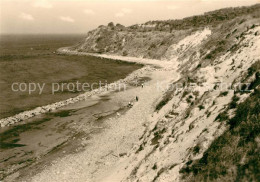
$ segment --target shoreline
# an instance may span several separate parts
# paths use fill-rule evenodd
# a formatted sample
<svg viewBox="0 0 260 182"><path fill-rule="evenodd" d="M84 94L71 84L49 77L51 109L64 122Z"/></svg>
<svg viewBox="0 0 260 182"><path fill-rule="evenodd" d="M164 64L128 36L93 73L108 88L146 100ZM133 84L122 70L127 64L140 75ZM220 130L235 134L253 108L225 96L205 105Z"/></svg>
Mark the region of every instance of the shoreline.
<svg viewBox="0 0 260 182"><path fill-rule="evenodd" d="M139 100L134 102L133 106L124 113L122 114L117 114L108 118L104 118L102 125L107 126L99 133L94 133L90 139L82 142L85 146L84 150L78 153L68 155L57 159L43 170L37 171L32 175L24 176L21 181L58 181L100 181L107 178L107 174L121 162L127 160L131 151L135 153L139 146L140 138L148 127L152 127L157 120L161 117L162 113L154 113L154 110L157 104L163 96L167 88L158 91L157 82L171 83L178 78L178 74L175 69L168 69L170 68L165 66L161 69L145 70L140 73L139 77L150 77L151 79L142 88L140 85L127 90L123 92L116 92L115 97L119 100L123 99L128 101L135 100L135 96L139 96ZM81 129L88 129L86 127Z"/></svg>
<svg viewBox="0 0 260 182"><path fill-rule="evenodd" d="M88 56L92 56L96 57L109 59L122 61L127 62L140 64L147 65L152 65L161 67L165 67L160 63L163 63L165 64L166 62L169 63L169 61L165 60L163 60L150 59L139 57L121 56L117 55L101 54L94 53L80 52L72 50L69 50L69 47L62 47L64 48L60 48L57 50L57 54L68 55L80 55L84 56L84 55Z"/></svg>
<svg viewBox="0 0 260 182"><path fill-rule="evenodd" d="M91 96L86 101L82 101L66 106L59 110L52 113L43 114L38 117L31 118L20 124L4 128L3 129L8 129L3 136L10 135L10 138L4 140L4 143L8 144L15 140L19 140L15 145L25 145L22 147L13 147L1 149L1 160L2 162L0 166L3 171L0 175L0 179L4 179L7 181L11 181L12 177L19 175L19 179L22 179L27 176L35 175L43 170L42 164L49 167L55 159L56 160L70 154L74 154L84 150L87 145L81 143L86 141L97 133L107 129L107 125L102 122L112 117L117 117L117 114L123 115L126 111L130 109L127 105L128 98L117 100L117 96L119 92L112 91ZM19 131L19 136L11 136L15 131ZM132 86L126 89L132 89ZM13 171L8 170L13 168ZM19 155L14 155L16 153Z"/></svg>
<svg viewBox="0 0 260 182"><path fill-rule="evenodd" d="M139 97L139 101L135 103L133 107L128 109L126 113L119 114L115 112L112 117L107 118L105 117L103 122L106 127L102 129L102 133L94 133L91 139L86 141L82 139L83 146L88 146L82 152L69 154L53 160L58 161L63 161L67 162L67 159L71 159L75 160L74 157L78 155L92 155L81 161L86 160L94 164L88 165L89 171L86 175L94 173L98 175L99 172L106 171L109 169L107 165L98 169L95 161L99 161L101 159L111 164L115 164L117 160L121 158L120 155L125 156L138 142L140 137L144 131L146 126L153 116L153 120L157 118L157 114L153 115L155 106L158 101L164 95L164 90L158 90L157 83L160 82L165 82L170 83L173 81L172 77L173 73L178 79L178 74L174 68L177 68L172 64L167 64L167 62L157 60L157 63L152 65L147 63L147 59L144 63L142 58L136 58L140 64L147 64L140 69L136 70L129 74L126 78L118 80L108 85L120 84L124 83L133 88L117 92L113 92L117 99L122 100L127 100L126 105L130 99L135 99L135 95ZM26 119L33 118L34 116L49 112L62 108L74 107L79 103L93 96L95 97L99 95L112 93L110 89L99 89L93 90L69 99L45 106L37 108L31 111L32 116L25 113L22 117L26 116ZM46 169L51 169L55 164L51 162L45 169L36 169L32 175L25 173L25 176L21 176L21 179L31 180L33 181L36 176L37 181L38 175L45 174ZM131 85L136 79L138 80L144 77L150 77L151 79L143 89L140 85L135 87ZM7 182L21 172L19 172L20 170L6 177ZM78 129L85 131L89 127L83 126ZM126 57L130 62L133 62L132 58ZM110 139L117 141L116 143L111 143ZM108 56L112 59L119 56ZM95 154L97 148L101 150ZM88 118L81 117L84 121ZM50 177L53 179L57 175ZM122 131L118 128L123 128L123 131ZM32 113L36 111L39 113ZM78 125L72 125L76 127ZM94 172L98 170L98 173ZM82 160L75 162L77 163Z"/></svg>
<svg viewBox="0 0 260 182"><path fill-rule="evenodd" d="M130 81L134 78L138 76L141 72L148 69L148 70L152 70L154 66L164 67L162 63L165 63L165 61L161 61L149 59L138 58L132 57L128 57L109 55L103 55L88 53L83 53L75 51L70 51L67 47L65 48L61 48L57 50L58 54L79 55L86 55L92 56L114 60L119 60L121 61L135 63L144 65L144 67L140 69L136 70L123 79L120 79L107 85L107 87L103 87L86 92L74 97L46 105L37 107L31 110L25 111L22 112L5 118L0 119L0 128L6 127L25 120L28 119L32 118L41 114L43 114L54 111L68 105L76 103L80 101L86 100L89 97L93 95L102 93L102 92L111 90L112 87L116 85L125 84Z"/></svg>

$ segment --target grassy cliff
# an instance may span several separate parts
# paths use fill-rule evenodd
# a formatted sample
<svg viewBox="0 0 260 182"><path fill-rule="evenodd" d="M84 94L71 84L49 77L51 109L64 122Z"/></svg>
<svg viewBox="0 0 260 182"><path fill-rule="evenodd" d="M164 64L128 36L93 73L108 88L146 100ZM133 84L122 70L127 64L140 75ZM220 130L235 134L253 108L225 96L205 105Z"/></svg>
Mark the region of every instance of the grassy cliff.
<svg viewBox="0 0 260 182"><path fill-rule="evenodd" d="M140 140L138 147L134 147L131 156L133 162L124 167L132 169L130 174L125 176L124 180L135 181L173 181L177 180L196 181L259 181L259 85L260 37L260 4L248 7L228 8L206 13L202 15L185 18L181 20L153 21L127 27L111 23L107 26L101 26L88 33L84 41L70 48L82 52L89 52L148 58L169 61L176 66L181 76L164 95L155 107L155 114L158 118L155 123L150 123ZM182 89L175 88L176 84L182 84ZM224 82L226 89L222 88ZM188 85L193 85L192 89Z"/></svg>

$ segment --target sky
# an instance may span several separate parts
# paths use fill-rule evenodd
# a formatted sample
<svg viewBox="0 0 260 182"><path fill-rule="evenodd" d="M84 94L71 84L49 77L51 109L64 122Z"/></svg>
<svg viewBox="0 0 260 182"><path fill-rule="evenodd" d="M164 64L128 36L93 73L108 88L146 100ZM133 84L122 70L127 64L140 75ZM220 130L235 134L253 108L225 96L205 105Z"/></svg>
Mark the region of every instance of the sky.
<svg viewBox="0 0 260 182"><path fill-rule="evenodd" d="M110 22L119 23L127 26L139 23L144 23L150 20L159 20L178 19L194 15L202 14L205 12L227 7L232 7L252 5L260 2L260 0L166 0L102 0L104 1L98 0L0 0L0 33L17 34L53 34L66 34L77 33L82 34L86 33L90 30L94 29L100 25L106 25Z"/></svg>

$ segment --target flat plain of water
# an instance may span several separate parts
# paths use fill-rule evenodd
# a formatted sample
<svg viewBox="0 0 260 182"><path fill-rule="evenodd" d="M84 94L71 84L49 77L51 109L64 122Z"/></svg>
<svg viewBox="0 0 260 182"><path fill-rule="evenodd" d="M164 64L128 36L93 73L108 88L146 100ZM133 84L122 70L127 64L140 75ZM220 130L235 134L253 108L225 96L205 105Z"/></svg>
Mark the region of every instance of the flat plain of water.
<svg viewBox="0 0 260 182"><path fill-rule="evenodd" d="M81 92L71 92L67 90L53 94L51 92L51 83L74 83L78 81L82 83L93 83L102 82L110 83L125 77L133 71L142 67L141 65L113 60L104 59L88 56L80 56L58 55L54 53L58 48L72 45L83 39L83 35L2 35L0 43L0 114L1 118L8 117L23 111L32 109L38 106L42 106L78 95ZM133 97L117 98L116 91L111 93L100 96L93 96L84 101L69 105L54 112L43 114L5 128L0 128L0 180L13 181L18 178L29 176L37 173L56 159L72 153L76 153L84 149L81 142L89 139L94 133L101 132L105 126L103 122L106 118L111 117L117 112L123 114L127 108L126 105ZM11 90L12 83L32 83L47 84L41 95L38 90L30 94L27 92L15 92Z"/></svg>
<svg viewBox="0 0 260 182"><path fill-rule="evenodd" d="M0 40L0 118L8 117L24 111L32 109L36 107L45 105L66 99L77 95L84 91L68 91L66 88L62 91L52 94L53 83L57 83L60 85L63 83L77 83L75 82L92 84L100 81L103 83L110 83L125 77L133 71L141 67L140 65L118 61L114 61L88 56L81 56L59 55L55 54L56 50L61 47L70 46L79 42L84 39L84 35L1 35ZM12 83L25 83L27 86L27 91L12 91ZM41 85L45 84L42 94L37 86L35 91L29 94L28 89L29 82ZM15 90L19 89L18 85L15 84Z"/></svg>

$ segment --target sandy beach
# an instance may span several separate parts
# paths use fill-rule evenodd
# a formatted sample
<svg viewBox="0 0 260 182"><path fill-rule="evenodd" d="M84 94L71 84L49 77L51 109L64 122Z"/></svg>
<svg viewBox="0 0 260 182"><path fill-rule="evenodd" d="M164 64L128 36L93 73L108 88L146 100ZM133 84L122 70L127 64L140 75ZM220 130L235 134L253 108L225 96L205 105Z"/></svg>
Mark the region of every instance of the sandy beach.
<svg viewBox="0 0 260 182"><path fill-rule="evenodd" d="M192 0L186 1L117 1L61 0L57 1L45 0L28 0L20 2L5 0L1 6L0 48L0 182L146 182L215 181L259 181L260 177L260 117L260 0L222 2L218 0L213 2Z"/></svg>
<svg viewBox="0 0 260 182"><path fill-rule="evenodd" d="M79 52L75 51L71 51L66 48L61 48L57 51L59 54L76 55L83 55L89 56L87 55L114 60L120 60L122 61L134 63L146 65L145 67L136 71L135 71L129 75L124 79L121 79L113 83L109 84L108 85L106 89L105 87L92 90L71 98L43 106L38 107L34 109L22 112L12 116L6 118L0 119L0 127L3 127L12 125L18 122L20 122L29 119L38 115L54 111L65 106L84 100L89 97L97 94L105 92L103 91L113 90L117 85L121 85L132 81L136 78L141 75L143 71L156 69L154 68L156 67L160 67L165 69L172 70L173 68L172 64L170 62L166 61L160 61L156 60L139 58L131 57L127 57L111 55L105 55L86 53ZM152 65L152 67L150 66L148 65Z"/></svg>
<svg viewBox="0 0 260 182"><path fill-rule="evenodd" d="M124 91L114 92L105 91L101 92L96 91L87 97L102 97L109 94L110 99L114 104L119 102L122 108L128 108L125 110L119 110L107 116L100 122L94 122L94 128L97 129L96 132L92 132L89 138L83 137L79 138L81 149L77 153L71 153L54 159L50 159L51 164L32 172L27 172L18 180L27 181L92 181L96 180L99 181L107 177L107 172L116 167L119 163L123 162L138 145L139 139L147 127L151 127L158 117L154 112L156 105L162 97L167 88L166 85L178 79L178 74L175 70L176 66L169 62L165 61L160 61L137 58L104 55L104 57L114 59L121 59L125 61L138 62L147 66L135 71L123 80L117 82L127 82L130 87ZM89 125L87 116L82 112L74 118L75 125L73 126L76 131L82 131L89 132ZM81 108L85 101L78 101L73 104L69 104L61 109L66 109ZM144 84L143 89L141 84L134 85L135 81L141 78L150 78ZM17 177L19 171L5 179L10 182ZM133 107L129 108L126 107L129 101L133 102ZM164 86L157 85L161 82ZM138 101L135 100L137 95ZM73 151L78 150L74 148Z"/></svg>

